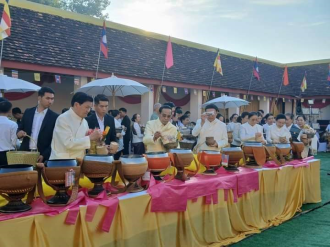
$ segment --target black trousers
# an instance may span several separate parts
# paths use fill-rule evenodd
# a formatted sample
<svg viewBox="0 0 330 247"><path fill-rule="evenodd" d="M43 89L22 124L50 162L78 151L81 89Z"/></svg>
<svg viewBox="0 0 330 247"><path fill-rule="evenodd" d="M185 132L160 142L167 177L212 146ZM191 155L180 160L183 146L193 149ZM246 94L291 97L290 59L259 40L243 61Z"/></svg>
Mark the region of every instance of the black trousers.
<svg viewBox="0 0 330 247"><path fill-rule="evenodd" d="M123 150L119 151L115 154L113 155L114 159L115 160L119 160L119 159L121 156Z"/></svg>
<svg viewBox="0 0 330 247"><path fill-rule="evenodd" d="M129 153L129 144L130 140L129 139L127 140L128 139L125 140L124 138L123 143L124 141L124 146L123 153L124 155L128 155Z"/></svg>
<svg viewBox="0 0 330 247"><path fill-rule="evenodd" d="M7 165L8 165L6 153L9 151L1 151L0 154L0 166Z"/></svg>
<svg viewBox="0 0 330 247"><path fill-rule="evenodd" d="M140 143L132 143L133 150L134 154L136 154L141 155L145 153L145 149L144 144L143 142L138 142Z"/></svg>

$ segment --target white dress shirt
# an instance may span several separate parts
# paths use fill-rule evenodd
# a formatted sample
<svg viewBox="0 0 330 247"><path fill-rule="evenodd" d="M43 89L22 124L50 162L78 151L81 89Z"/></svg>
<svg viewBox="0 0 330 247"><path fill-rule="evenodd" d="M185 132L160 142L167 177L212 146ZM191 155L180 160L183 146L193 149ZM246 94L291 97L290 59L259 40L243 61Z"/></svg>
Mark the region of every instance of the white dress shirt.
<svg viewBox="0 0 330 247"><path fill-rule="evenodd" d="M221 148L226 146L228 144L228 140L226 124L217 119L213 120L215 121L210 122L206 119L202 127L201 125L201 121L198 121L198 122L192 131L192 135L196 136L197 137L198 135L198 141L196 146L197 150L197 152L200 150L221 150ZM206 146L205 140L206 142L206 137L214 137L214 139L217 143L219 147L211 147L207 145Z"/></svg>
<svg viewBox="0 0 330 247"><path fill-rule="evenodd" d="M118 143L119 145L118 152L124 149L123 136L125 135L125 131L123 130L122 129L121 136L122 134L121 139L120 137ZM115 128L122 128L121 121L118 121L121 119L118 119L114 118L115 122L114 120L115 124Z"/></svg>
<svg viewBox="0 0 330 247"><path fill-rule="evenodd" d="M33 120L32 128L31 132L31 136L33 140L30 140L29 144L29 148L32 150L33 149L37 149L37 147L36 145L38 141L38 138L41 126L45 116L48 110L48 108L40 112L38 112L38 107L36 107L36 109Z"/></svg>
<svg viewBox="0 0 330 247"><path fill-rule="evenodd" d="M248 122L243 124L242 124L240 128L240 136L241 140L243 143L247 141L255 141L255 134L258 133L263 133L263 128L261 125L257 124L256 124L253 126L251 126ZM263 141L264 139L263 134L262 137Z"/></svg>
<svg viewBox="0 0 330 247"><path fill-rule="evenodd" d="M103 132L105 127L104 126L104 116L102 120L100 119L97 113L96 114L97 120L99 125L99 129Z"/></svg>
<svg viewBox="0 0 330 247"><path fill-rule="evenodd" d="M267 123L262 126L263 128L265 133L267 133L268 129L273 125L270 125Z"/></svg>
<svg viewBox="0 0 330 247"><path fill-rule="evenodd" d="M234 131L234 130L236 123L232 122L228 123L227 127L227 131Z"/></svg>
<svg viewBox="0 0 330 247"><path fill-rule="evenodd" d="M14 121L10 120L5 116L0 116L0 142L0 152L5 151L14 150L16 145L17 138L16 134L18 126Z"/></svg>
<svg viewBox="0 0 330 247"><path fill-rule="evenodd" d="M143 142L143 136L144 136L141 132L141 128L139 124L135 122L134 121L133 128L135 129L136 133L136 135L133 133L132 143L138 143Z"/></svg>
<svg viewBox="0 0 330 247"><path fill-rule="evenodd" d="M266 137L267 143L281 143L280 141L280 137L286 137L286 143L289 143L290 137L291 139L291 134L287 127L285 126L284 126L280 128L275 124L274 124L269 127L267 132L266 133Z"/></svg>
<svg viewBox="0 0 330 247"><path fill-rule="evenodd" d="M330 124L329 124L326 129L326 131L330 132Z"/></svg>
<svg viewBox="0 0 330 247"><path fill-rule="evenodd" d="M285 127L288 128L286 129L290 131L293 125L292 123L289 127L285 125Z"/></svg>
<svg viewBox="0 0 330 247"><path fill-rule="evenodd" d="M56 121L51 146L52 150L51 154L50 159L71 159L82 158L85 156L86 150L90 148L90 139L87 135L89 128L87 121L83 118L79 117L71 107L69 110L59 116Z"/></svg>
<svg viewBox="0 0 330 247"><path fill-rule="evenodd" d="M233 140L232 145L239 146L241 145L240 133L240 129L241 125L240 123L234 123L233 134Z"/></svg>

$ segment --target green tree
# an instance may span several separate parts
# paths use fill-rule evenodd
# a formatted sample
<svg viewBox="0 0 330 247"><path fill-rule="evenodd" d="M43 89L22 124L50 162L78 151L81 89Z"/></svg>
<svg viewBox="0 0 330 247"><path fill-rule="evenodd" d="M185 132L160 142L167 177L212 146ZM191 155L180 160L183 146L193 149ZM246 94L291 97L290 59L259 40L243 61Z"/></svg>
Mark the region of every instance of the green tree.
<svg viewBox="0 0 330 247"><path fill-rule="evenodd" d="M106 19L108 18L108 14L103 14L102 11L103 11L110 5L111 1L109 0L29 0L29 1L47 5L59 8L70 11L99 18L103 18Z"/></svg>

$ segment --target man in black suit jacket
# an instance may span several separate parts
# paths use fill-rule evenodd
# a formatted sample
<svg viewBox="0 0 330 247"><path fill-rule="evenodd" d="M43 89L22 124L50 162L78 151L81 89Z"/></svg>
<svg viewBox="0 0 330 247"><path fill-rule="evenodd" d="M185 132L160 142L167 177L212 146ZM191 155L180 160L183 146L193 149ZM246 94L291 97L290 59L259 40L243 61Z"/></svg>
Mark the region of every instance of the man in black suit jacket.
<svg viewBox="0 0 330 247"><path fill-rule="evenodd" d="M126 128L126 133L123 140L124 144L124 148L123 152L124 156L125 154L129 154L129 143L131 139L131 122L128 116L127 115L127 109L123 108L120 108L119 110L120 116L122 120L121 125L125 126Z"/></svg>
<svg viewBox="0 0 330 247"><path fill-rule="evenodd" d="M20 150L25 151L29 151L37 148L40 153L38 160L38 162L43 162L49 159L51 152L51 145L55 124L58 114L48 108L53 104L55 92L50 88L46 87L42 87L38 92L38 105L35 107L27 109L24 113L21 123L18 128L17 135L18 139L24 137L23 141L21 145ZM29 140L31 139L26 136L31 136L33 140ZM36 142L36 146L33 141L34 140Z"/></svg>
<svg viewBox="0 0 330 247"><path fill-rule="evenodd" d="M114 119L113 117L108 115L107 113L109 100L108 99L105 95L99 94L94 99L94 105L95 113L94 113L86 118L87 121L90 129L93 129L98 128L103 131L108 125L110 128L110 130L106 137L105 141L106 145L110 145L110 142L116 142L116 135Z"/></svg>

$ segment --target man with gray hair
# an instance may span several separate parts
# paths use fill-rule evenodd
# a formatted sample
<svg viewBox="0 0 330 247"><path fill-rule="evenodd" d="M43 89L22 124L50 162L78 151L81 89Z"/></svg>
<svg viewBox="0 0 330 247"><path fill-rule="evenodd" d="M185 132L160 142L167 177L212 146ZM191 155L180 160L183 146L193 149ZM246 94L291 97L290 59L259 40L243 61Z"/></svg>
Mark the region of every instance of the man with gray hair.
<svg viewBox="0 0 330 247"><path fill-rule="evenodd" d="M156 103L153 108L154 110L153 114L151 116L150 120L155 120L159 118L159 109L162 105L160 103Z"/></svg>

